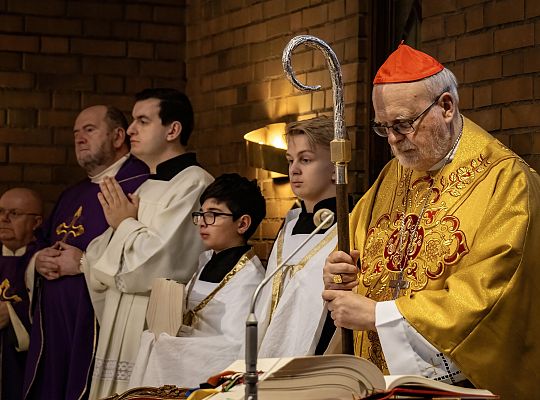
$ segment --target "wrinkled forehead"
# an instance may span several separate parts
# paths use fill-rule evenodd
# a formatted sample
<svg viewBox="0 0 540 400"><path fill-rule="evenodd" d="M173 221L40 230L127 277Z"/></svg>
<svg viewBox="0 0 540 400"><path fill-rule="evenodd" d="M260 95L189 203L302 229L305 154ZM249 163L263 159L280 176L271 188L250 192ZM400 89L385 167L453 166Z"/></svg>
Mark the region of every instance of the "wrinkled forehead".
<svg viewBox="0 0 540 400"><path fill-rule="evenodd" d="M86 109L80 112L80 113L77 117L74 125L81 127L87 125L96 125L96 126L105 121L107 110L106 106L94 106Z"/></svg>
<svg viewBox="0 0 540 400"><path fill-rule="evenodd" d="M406 83L384 84L373 86L372 98L376 121L392 121L405 118L409 118L422 110L426 104L430 102L425 84L421 81Z"/></svg>

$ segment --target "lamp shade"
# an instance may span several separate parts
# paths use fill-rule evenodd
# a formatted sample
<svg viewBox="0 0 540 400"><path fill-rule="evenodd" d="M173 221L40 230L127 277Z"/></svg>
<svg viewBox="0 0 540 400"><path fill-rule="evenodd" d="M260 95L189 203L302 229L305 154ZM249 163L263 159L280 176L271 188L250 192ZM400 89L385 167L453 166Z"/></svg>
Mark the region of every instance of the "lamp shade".
<svg viewBox="0 0 540 400"><path fill-rule="evenodd" d="M286 145L284 137L285 131L285 123L275 123L252 131L244 135L246 143L247 159L250 166L263 169L285 175L288 175L288 164L286 158Z"/></svg>

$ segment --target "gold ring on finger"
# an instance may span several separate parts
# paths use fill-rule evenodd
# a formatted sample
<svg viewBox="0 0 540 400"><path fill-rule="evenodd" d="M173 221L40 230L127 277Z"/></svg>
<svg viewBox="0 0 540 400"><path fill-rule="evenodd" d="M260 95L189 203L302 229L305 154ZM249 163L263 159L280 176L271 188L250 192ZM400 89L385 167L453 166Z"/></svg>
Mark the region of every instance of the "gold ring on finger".
<svg viewBox="0 0 540 400"><path fill-rule="evenodd" d="M334 274L333 277L333 281L335 284L339 284L343 283L342 276L339 274Z"/></svg>

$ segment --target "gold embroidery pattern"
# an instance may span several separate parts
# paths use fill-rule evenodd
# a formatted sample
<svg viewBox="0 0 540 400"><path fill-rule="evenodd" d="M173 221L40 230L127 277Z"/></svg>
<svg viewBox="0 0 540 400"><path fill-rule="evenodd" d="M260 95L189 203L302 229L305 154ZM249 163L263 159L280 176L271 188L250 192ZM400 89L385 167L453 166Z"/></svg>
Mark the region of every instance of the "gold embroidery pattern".
<svg viewBox="0 0 540 400"><path fill-rule="evenodd" d="M471 161L470 166L460 167L455 171L449 174L448 179L443 175L440 180L441 187L440 196L447 193L454 197L458 197L462 195L462 191L465 187L473 182L477 174L484 172L485 170L491 162L486 159L481 153L478 158Z"/></svg>
<svg viewBox="0 0 540 400"><path fill-rule="evenodd" d="M171 385L165 385L158 388L154 387L137 387L126 391L121 394L115 394L109 397L104 398L103 400L134 400L138 399L157 400L174 399L187 398L185 395L191 393L191 389L181 388Z"/></svg>
<svg viewBox="0 0 540 400"><path fill-rule="evenodd" d="M367 358L372 362L382 371L387 371L388 369L383 353L382 348L378 335L375 331L368 331L367 333L368 339L371 345L368 350Z"/></svg>
<svg viewBox="0 0 540 400"><path fill-rule="evenodd" d="M255 256L253 249L249 249L240 259L230 272L229 271L215 289L209 294L196 306L192 310L188 310L183 317L183 324L188 326L192 326L195 322L197 317L197 313L201 311L228 282L240 271L246 266L249 260Z"/></svg>
<svg viewBox="0 0 540 400"><path fill-rule="evenodd" d="M272 295L270 311L270 320L272 318L282 294L284 282L287 277L291 278L299 271L304 268L305 264L333 239L337 236L337 231L336 226L332 226L327 232L326 236L295 265L289 265L284 268L275 275L272 282ZM279 235L277 242L276 266L278 266L282 263L283 257L283 250L284 236L286 227L284 226Z"/></svg>
<svg viewBox="0 0 540 400"><path fill-rule="evenodd" d="M403 294L424 289L430 280L435 280L443 276L446 267L456 264L469 250L465 234L460 228L460 220L452 215L446 215L448 209L447 202L443 200L446 196L459 197L468 186L484 171L491 162L481 154L467 166L458 168L447 176L442 177L432 190L433 196L422 217L412 212L403 217L402 211L383 214L367 232L361 268L362 284L368 289L366 296L378 300L387 300L392 299L389 288L389 282L399 276L400 270L409 285ZM406 199L404 186L408 185L406 176L401 177L396 196L401 193L402 199L399 203L403 209L418 210L424 202L433 178L427 175L417 179L411 184L410 195ZM403 237L400 244L400 223L403 219L404 224L402 232ZM422 219L416 232L413 231L420 217ZM408 252L405 257L400 256L406 251Z"/></svg>
<svg viewBox="0 0 540 400"><path fill-rule="evenodd" d="M376 331L354 331L354 341L355 355L368 359L376 365L383 373L388 374L388 369L380 341L379 337Z"/></svg>
<svg viewBox="0 0 540 400"><path fill-rule="evenodd" d="M409 186L411 176L404 173L399 177L392 210L382 215L370 226L365 239L360 278L362 282L359 292L364 291L366 296L379 301L391 300L393 290L390 286L390 282L399 276L400 258L395 256L401 251L408 250L407 264L404 269L403 278L409 285L400 291L400 295L407 295L425 288L429 282L445 276L447 268L458 263L469 251L465 234L460 228L460 219L448 212L456 202L491 165L491 158L482 153L475 158L436 179L428 205L423 213L419 215L433 178L427 175L416 180ZM384 372L387 367L376 332L355 332L355 348L359 350L358 355L368 358ZM405 226L401 249L398 249L400 223L404 214L404 210L410 210L405 217ZM415 225L420 217L421 221L415 236L411 237L411 226ZM406 188L410 187L408 197Z"/></svg>
<svg viewBox="0 0 540 400"><path fill-rule="evenodd" d="M60 236L63 234L61 241L65 243L70 235L71 235L75 238L81 235L85 232L83 224L75 225L78 220L82 214L83 208L81 205L77 210L73 216L71 221L69 225L64 222L58 225L56 229L56 234Z"/></svg>
<svg viewBox="0 0 540 400"><path fill-rule="evenodd" d="M410 175L407 175L403 174L400 179L398 183L398 188L397 186L396 195L399 197L404 197L404 195L406 191L409 184Z"/></svg>
<svg viewBox="0 0 540 400"><path fill-rule="evenodd" d="M8 279L6 277L0 285L0 301L5 301L9 302L18 303L22 301L21 297L15 294L14 295L10 295L9 296L8 291L11 287L11 285Z"/></svg>
<svg viewBox="0 0 540 400"><path fill-rule="evenodd" d="M386 300L390 299L383 293L387 290L389 280L394 279L403 266L404 276L409 283L412 291L422 290L427 284L429 279L436 279L443 275L446 266L456 264L469 250L464 232L459 230L460 220L454 216L445 216L439 221L434 221L429 225L420 226L413 238L410 233L411 227L414 226L419 217L413 214L406 216L406 236L401 249L397 249L399 230L399 219L389 224L389 215L385 214L381 217L376 225L369 230L362 265L363 285L371 289L367 296L379 300ZM409 248L407 265L398 265L400 251L404 251Z"/></svg>

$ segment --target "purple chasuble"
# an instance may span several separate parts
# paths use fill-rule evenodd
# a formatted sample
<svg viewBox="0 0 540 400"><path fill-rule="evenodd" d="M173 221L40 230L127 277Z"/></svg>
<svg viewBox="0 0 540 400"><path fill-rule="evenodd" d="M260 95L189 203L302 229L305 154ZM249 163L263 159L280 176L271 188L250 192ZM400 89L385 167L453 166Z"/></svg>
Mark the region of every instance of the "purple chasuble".
<svg viewBox="0 0 540 400"><path fill-rule="evenodd" d="M39 276L34 302L33 322L24 381L24 399L71 400L87 398L95 350L97 346L97 323L83 273L72 276L65 276L55 280L47 280ZM48 247L58 241L63 241L84 251L92 240L101 234L109 227L98 199L99 185L86 179L63 192L56 204L55 209L44 226L45 243ZM125 193L133 193L148 177L148 168L143 162L131 156L123 165L115 177L123 189Z"/></svg>
<svg viewBox="0 0 540 400"><path fill-rule="evenodd" d="M10 302L15 312L27 331L30 332L30 309L29 298L25 282L25 272L29 261L37 248L36 243L32 243L27 246L25 254L21 256L0 256L0 301ZM25 364L27 351L18 352L17 349L18 343L15 332L10 322L4 329L0 330L0 398L17 400L22 398L22 394Z"/></svg>

